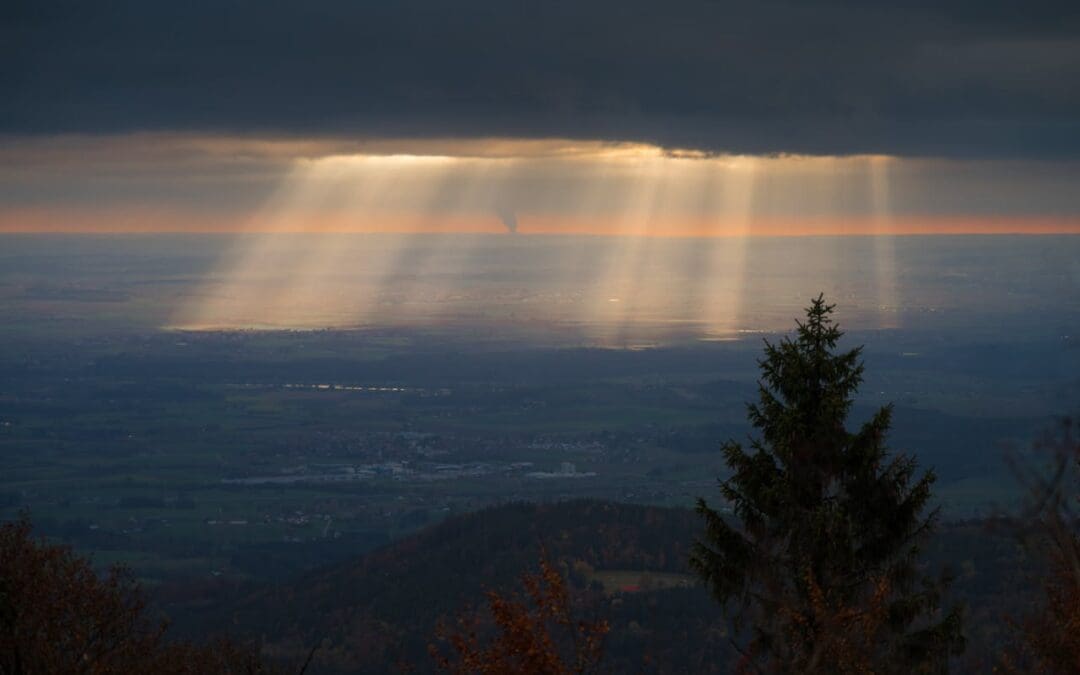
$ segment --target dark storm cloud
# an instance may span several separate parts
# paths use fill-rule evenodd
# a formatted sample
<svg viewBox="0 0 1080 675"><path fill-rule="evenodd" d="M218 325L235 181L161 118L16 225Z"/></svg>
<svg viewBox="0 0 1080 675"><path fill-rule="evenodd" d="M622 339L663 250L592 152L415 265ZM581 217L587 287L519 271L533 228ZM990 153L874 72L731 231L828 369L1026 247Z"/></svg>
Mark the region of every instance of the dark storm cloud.
<svg viewBox="0 0 1080 675"><path fill-rule="evenodd" d="M138 2L18 2L0 11L1 134L159 130L366 136L554 136L638 141L727 152L872 153L919 155L1076 158L1080 152L1080 3L1006 2L711 2L704 0L569 2L402 0L379 2Z"/></svg>

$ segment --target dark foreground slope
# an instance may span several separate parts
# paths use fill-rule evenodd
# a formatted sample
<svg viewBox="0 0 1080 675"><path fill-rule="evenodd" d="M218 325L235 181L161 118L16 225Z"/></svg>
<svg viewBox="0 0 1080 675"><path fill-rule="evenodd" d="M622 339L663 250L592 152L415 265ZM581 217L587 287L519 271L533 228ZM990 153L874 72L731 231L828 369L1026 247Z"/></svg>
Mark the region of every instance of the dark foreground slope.
<svg viewBox="0 0 1080 675"><path fill-rule="evenodd" d="M453 618L468 607L483 604L483 590L513 591L522 572L535 570L542 548L560 565L576 592L583 618L602 616L611 622L606 661L616 672L726 672L731 661L726 624L718 607L688 573L687 554L701 524L690 510L593 501L574 501L548 504L509 504L454 518L360 558L287 583L261 588L224 608L202 609L194 618L205 632L225 631L262 640L268 656L296 659L318 644L314 665L317 672L396 672L404 662L423 672L432 668L426 649L441 619ZM1011 539L990 533L983 523L946 525L930 544L928 556L933 566L951 565L958 575L955 592L968 603L969 665L984 665L1003 638L1003 614L1023 610L1028 585L1018 571L1023 563Z"/></svg>

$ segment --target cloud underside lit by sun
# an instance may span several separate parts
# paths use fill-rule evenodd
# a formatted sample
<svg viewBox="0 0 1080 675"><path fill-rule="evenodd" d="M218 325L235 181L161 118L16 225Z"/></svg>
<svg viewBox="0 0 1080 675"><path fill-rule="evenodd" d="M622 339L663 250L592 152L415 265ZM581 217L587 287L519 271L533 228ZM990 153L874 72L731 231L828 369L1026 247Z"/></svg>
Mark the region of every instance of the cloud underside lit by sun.
<svg viewBox="0 0 1080 675"><path fill-rule="evenodd" d="M1073 188L1080 172L1073 163L965 162L870 156L724 155L630 143L552 139L403 139L263 138L150 133L113 136L70 136L9 139L0 143L0 231L496 232L673 236L700 236L1046 232L1076 231L1080 200ZM881 218L887 193L890 217Z"/></svg>

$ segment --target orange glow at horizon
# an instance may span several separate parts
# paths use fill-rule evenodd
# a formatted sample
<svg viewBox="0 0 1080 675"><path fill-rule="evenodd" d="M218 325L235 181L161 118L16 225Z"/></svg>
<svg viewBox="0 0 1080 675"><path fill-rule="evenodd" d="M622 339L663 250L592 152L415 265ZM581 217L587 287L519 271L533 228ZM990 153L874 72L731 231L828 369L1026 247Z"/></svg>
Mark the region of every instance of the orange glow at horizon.
<svg viewBox="0 0 1080 675"><path fill-rule="evenodd" d="M1080 217L1020 216L892 216L886 219L871 215L860 217L798 217L698 218L658 217L646 228L628 227L625 219L601 215L593 217L523 213L518 216L520 235L568 235L678 237L718 237L763 236L769 237L909 235L1080 234ZM244 214L215 214L155 208L119 207L89 211L70 209L0 209L0 233L142 234L165 233L295 233L506 234L506 230L494 214L478 213L474 215L325 213L314 217L275 222L271 228L260 224L257 218Z"/></svg>

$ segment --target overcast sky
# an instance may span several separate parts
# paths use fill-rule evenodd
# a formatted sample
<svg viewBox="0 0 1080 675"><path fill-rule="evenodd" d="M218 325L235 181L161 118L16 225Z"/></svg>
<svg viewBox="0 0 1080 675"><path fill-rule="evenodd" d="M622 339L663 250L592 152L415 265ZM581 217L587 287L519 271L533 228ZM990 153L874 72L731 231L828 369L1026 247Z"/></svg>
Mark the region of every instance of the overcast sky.
<svg viewBox="0 0 1080 675"><path fill-rule="evenodd" d="M0 108L0 130L9 134L151 130L412 136L548 136L632 140L729 152L1024 157L1075 157L1080 149L1080 3L1027 1L843 0L808 2L697 0L602 0L598 1L430 0L283 2L279 0L162 2L139 0L107 2L4 2L0 59L5 101Z"/></svg>
<svg viewBox="0 0 1080 675"><path fill-rule="evenodd" d="M123 211L176 224L198 212L217 224L264 204L296 178L297 162L356 152L487 152L491 138L617 142L722 155L890 156L888 208L900 214L1076 219L1080 206L1072 188L1080 172L1080 2L830 0L815 2L680 0L559 1L455 0L332 1L52 2L15 0L0 10L0 229L49 228L79 212L99 225ZM477 206L513 218L520 209L567 213L590 199L566 192L549 178L565 172L535 158L536 147L512 143L532 165L474 164L442 174L441 192L496 176ZM754 168L757 201L782 216L863 213L882 209L849 189L833 207L793 196L807 182L774 160ZM673 175L702 177L676 163L655 162L648 167L667 186ZM592 167L607 180L606 197L641 185L611 179L604 159ZM870 181L856 159L838 175ZM589 169L577 164L579 185L589 184ZM412 181L409 166L398 182Z"/></svg>

